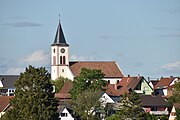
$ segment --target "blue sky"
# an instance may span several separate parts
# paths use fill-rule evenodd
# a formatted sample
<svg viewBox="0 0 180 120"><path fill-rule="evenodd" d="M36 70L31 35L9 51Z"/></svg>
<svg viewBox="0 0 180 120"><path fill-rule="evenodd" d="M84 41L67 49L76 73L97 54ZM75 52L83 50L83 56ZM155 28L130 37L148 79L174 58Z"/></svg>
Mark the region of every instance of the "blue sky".
<svg viewBox="0 0 180 120"><path fill-rule="evenodd" d="M18 0L14 1L8 0L1 0L0 3L0 74L18 74L24 71L25 67L30 64L37 67L44 66L50 69L50 46L53 42L58 23L59 15L60 14L61 21L65 36L70 48L71 60L92 61L101 61L116 60L125 75L135 75L139 74L147 77L176 76L180 76L180 54L179 50L180 40L180 0L108 0L91 0L87 1L83 0L78 0L74 1L70 0L30 0L32 1Z"/></svg>

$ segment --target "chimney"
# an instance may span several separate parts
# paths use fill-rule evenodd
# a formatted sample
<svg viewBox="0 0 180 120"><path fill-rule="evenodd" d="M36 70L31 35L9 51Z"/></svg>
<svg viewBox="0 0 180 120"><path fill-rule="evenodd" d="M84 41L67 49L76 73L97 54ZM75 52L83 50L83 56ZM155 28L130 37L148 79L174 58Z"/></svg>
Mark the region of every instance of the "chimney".
<svg viewBox="0 0 180 120"><path fill-rule="evenodd" d="M150 77L148 77L148 81L150 82Z"/></svg>
<svg viewBox="0 0 180 120"><path fill-rule="evenodd" d="M138 80L140 78L140 74L138 74Z"/></svg>

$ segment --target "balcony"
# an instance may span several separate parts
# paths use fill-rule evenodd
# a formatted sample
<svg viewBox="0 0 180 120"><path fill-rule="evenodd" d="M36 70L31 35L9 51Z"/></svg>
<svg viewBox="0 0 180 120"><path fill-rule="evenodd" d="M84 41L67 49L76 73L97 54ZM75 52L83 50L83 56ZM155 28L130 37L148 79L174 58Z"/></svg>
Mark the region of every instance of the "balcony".
<svg viewBox="0 0 180 120"><path fill-rule="evenodd" d="M168 115L170 113L167 111L150 111L150 114L157 115Z"/></svg>

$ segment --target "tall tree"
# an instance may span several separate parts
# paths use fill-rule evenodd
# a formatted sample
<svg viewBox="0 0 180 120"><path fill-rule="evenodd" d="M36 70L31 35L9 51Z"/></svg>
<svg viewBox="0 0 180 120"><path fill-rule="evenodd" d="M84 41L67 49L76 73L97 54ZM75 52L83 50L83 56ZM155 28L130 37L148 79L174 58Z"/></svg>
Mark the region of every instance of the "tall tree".
<svg viewBox="0 0 180 120"><path fill-rule="evenodd" d="M94 92L97 91L101 91L103 90L103 86L104 86L108 83L105 81L101 79L105 76L104 75L101 70L96 70L96 69L94 70L83 68L82 67L80 75L76 78L75 79L73 82L73 87L71 91L71 93L72 99L76 99L78 95L82 93L84 91L90 91Z"/></svg>
<svg viewBox="0 0 180 120"><path fill-rule="evenodd" d="M21 73L19 78L15 83L16 90L15 93L15 97L12 99L11 104L13 107L14 108L6 112L3 118L3 119L8 120L54 120L58 118L57 109L57 101L54 97L54 95L52 92L53 88L51 83L50 80L50 75L44 67L39 68L35 68L31 66L28 67L24 73Z"/></svg>
<svg viewBox="0 0 180 120"><path fill-rule="evenodd" d="M141 99L139 95L133 91L129 94L124 94L122 97L122 99L119 106L118 110L115 114L108 118L108 120L114 120L116 119L121 120L128 119L137 120L141 120L145 119L146 115L145 111L142 108L141 103Z"/></svg>
<svg viewBox="0 0 180 120"><path fill-rule="evenodd" d="M79 117L83 120L98 120L99 118L100 117L95 115L95 114L97 110L100 110L101 105L99 100L100 96L98 92L85 91L83 92L77 96L77 99L73 100L72 105L73 109L77 116L81 116Z"/></svg>
<svg viewBox="0 0 180 120"><path fill-rule="evenodd" d="M56 93L60 91L64 84L65 83L69 81L72 81L67 78L61 77L59 77L59 78L55 80L51 80L52 84L55 86L55 91Z"/></svg>

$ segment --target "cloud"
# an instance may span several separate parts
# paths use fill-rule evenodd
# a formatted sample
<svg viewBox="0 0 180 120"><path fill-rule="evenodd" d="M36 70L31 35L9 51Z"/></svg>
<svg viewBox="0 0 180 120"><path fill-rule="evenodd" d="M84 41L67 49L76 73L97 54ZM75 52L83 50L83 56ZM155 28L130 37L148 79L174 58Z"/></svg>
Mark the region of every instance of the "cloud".
<svg viewBox="0 0 180 120"><path fill-rule="evenodd" d="M176 14L180 13L180 8L175 8L173 9L165 9L164 11L171 14Z"/></svg>
<svg viewBox="0 0 180 120"><path fill-rule="evenodd" d="M96 60L96 58L92 56L81 56L77 55L73 55L69 58L72 60L77 61L87 61Z"/></svg>
<svg viewBox="0 0 180 120"><path fill-rule="evenodd" d="M119 39L125 37L123 36L113 36L105 35L101 35L100 38L103 39L107 40L112 39Z"/></svg>
<svg viewBox="0 0 180 120"><path fill-rule="evenodd" d="M159 30L167 30L176 31L180 31L180 28L167 27L155 27L152 29Z"/></svg>
<svg viewBox="0 0 180 120"><path fill-rule="evenodd" d="M166 64L161 67L160 70L162 73L175 74L180 74L180 61L176 61L178 62L170 63Z"/></svg>
<svg viewBox="0 0 180 120"><path fill-rule="evenodd" d="M21 62L34 65L46 65L50 63L50 55L42 50L37 50L39 51L36 51L31 54L24 57L20 58L20 62Z"/></svg>
<svg viewBox="0 0 180 120"><path fill-rule="evenodd" d="M25 67L9 67L8 69L7 67L6 74L11 75L19 75L20 73L25 71Z"/></svg>
<svg viewBox="0 0 180 120"><path fill-rule="evenodd" d="M16 22L12 23L7 23L1 24L5 26L16 27L37 27L44 26L42 24L31 22Z"/></svg>
<svg viewBox="0 0 180 120"><path fill-rule="evenodd" d="M180 37L180 34L168 34L166 35L159 35L159 37Z"/></svg>
<svg viewBox="0 0 180 120"><path fill-rule="evenodd" d="M35 67L42 67L40 66L46 67L47 70L50 70L50 54L47 53L42 50L36 50L38 51L34 51L33 53L26 56L24 56L20 58L11 59L0 57L0 64L1 62L0 69L0 74L17 75L21 73L22 72L24 72L25 68L29 66L30 65L34 66Z"/></svg>

